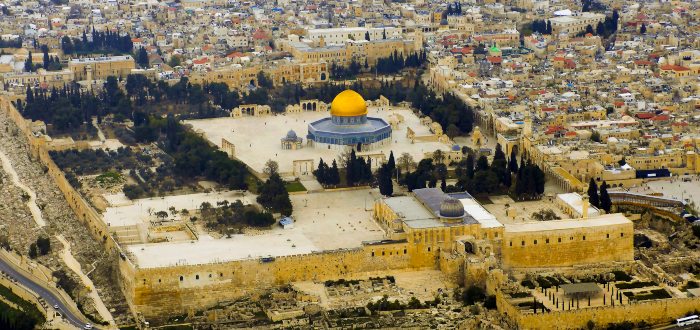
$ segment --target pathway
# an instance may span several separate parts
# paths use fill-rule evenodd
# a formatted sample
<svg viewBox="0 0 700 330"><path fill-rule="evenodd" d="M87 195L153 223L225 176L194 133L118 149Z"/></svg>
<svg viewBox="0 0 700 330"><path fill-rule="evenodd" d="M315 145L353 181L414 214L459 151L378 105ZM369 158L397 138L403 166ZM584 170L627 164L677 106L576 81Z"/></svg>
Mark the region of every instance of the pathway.
<svg viewBox="0 0 700 330"><path fill-rule="evenodd" d="M101 142L105 144L106 138L103 132L99 126L97 121L97 117L92 117L92 124L97 130L98 137Z"/></svg>
<svg viewBox="0 0 700 330"><path fill-rule="evenodd" d="M10 160L5 153L0 150L0 161L2 161L2 165L5 172L10 176L13 183L15 185L24 191L30 197L26 204L30 211L35 221L39 227L44 227L46 224L43 218L42 213L40 209L36 203L36 195L34 191L26 185L22 183Z"/></svg>
<svg viewBox="0 0 700 330"><path fill-rule="evenodd" d="M81 266L71 253L70 244L62 235L57 235L56 238L62 243L64 247L60 254L61 257L67 266L78 275L83 283L89 290L89 295L93 301L96 309L102 319L107 321L114 326L114 321L113 317L98 294L92 281L82 270Z"/></svg>

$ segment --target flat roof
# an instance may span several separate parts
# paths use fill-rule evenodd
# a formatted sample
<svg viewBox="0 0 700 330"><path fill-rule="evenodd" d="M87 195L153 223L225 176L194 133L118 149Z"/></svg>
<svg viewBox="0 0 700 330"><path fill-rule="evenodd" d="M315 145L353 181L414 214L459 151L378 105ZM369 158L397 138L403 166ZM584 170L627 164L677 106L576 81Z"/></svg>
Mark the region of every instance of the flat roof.
<svg viewBox="0 0 700 330"><path fill-rule="evenodd" d="M565 203L575 210L581 216L583 212L583 203L582 196L575 192L569 193L557 194L557 198L561 199ZM600 215L599 210L594 206L589 204L588 213L588 217L594 217Z"/></svg>
<svg viewBox="0 0 700 330"><path fill-rule="evenodd" d="M563 289L565 295L571 294L584 293L596 293L602 291L600 287L596 283L590 282L586 282L584 283L579 283L563 284L559 286Z"/></svg>
<svg viewBox="0 0 700 330"><path fill-rule="evenodd" d="M283 234L275 233L251 236L241 235L234 235L230 238L216 239L204 234L196 241L173 242L129 245L125 248L132 255L136 264L142 268L154 268L181 265L191 265L251 259L256 259L269 256L276 257L300 254L308 254L319 250L301 231L289 230Z"/></svg>
<svg viewBox="0 0 700 330"><path fill-rule="evenodd" d="M468 214L478 222L481 224L482 228L494 228L503 227L503 224L497 220L495 216L489 212L475 200L472 198L464 198L459 200L463 205L466 213Z"/></svg>
<svg viewBox="0 0 700 330"><path fill-rule="evenodd" d="M71 59L70 63L72 64L96 62L101 62L118 61L129 60L133 58L129 55L124 55L122 56L107 56L101 57L81 58Z"/></svg>
<svg viewBox="0 0 700 330"><path fill-rule="evenodd" d="M400 196L398 197L393 197L384 199L384 203L388 206L404 220L409 220L431 219L436 216L430 212L414 198L409 196Z"/></svg>
<svg viewBox="0 0 700 330"><path fill-rule="evenodd" d="M607 226L631 224L631 221L622 214L617 213L599 216L594 218L561 220L541 221L510 224L505 224L505 233L539 232L543 231L564 230L593 227L602 227Z"/></svg>

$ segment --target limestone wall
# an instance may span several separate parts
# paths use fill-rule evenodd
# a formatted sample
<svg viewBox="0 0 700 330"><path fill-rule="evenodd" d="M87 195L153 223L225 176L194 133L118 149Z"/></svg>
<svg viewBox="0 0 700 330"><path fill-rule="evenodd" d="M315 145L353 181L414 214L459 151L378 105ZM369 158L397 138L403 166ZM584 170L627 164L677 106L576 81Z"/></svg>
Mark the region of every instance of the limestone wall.
<svg viewBox="0 0 700 330"><path fill-rule="evenodd" d="M502 248L503 266L508 267L564 267L578 264L597 263L616 261L632 261L634 256L633 245L633 224L631 223L601 227L584 227L575 229L553 230L538 232L511 232L505 231Z"/></svg>
<svg viewBox="0 0 700 330"><path fill-rule="evenodd" d="M508 303L501 292L497 292L497 306L499 311L517 322L518 326L523 329L586 329L588 321L593 321L597 327L604 327L608 324L629 321L635 323L643 321L653 324L668 322L685 315L698 309L700 305L700 298L682 298L654 300L625 305L594 307L568 311L560 311L536 314L523 314L515 307Z"/></svg>
<svg viewBox="0 0 700 330"><path fill-rule="evenodd" d="M404 241L386 244L366 245L362 248L279 257L273 261L265 262L255 259L219 263L143 269L133 268L127 263L120 264L124 289L127 299L141 313L147 317L162 317L210 307L221 301L234 299L254 290L296 281L314 280L319 281L349 277L354 273L410 268L435 268L434 258L423 258L411 252Z"/></svg>

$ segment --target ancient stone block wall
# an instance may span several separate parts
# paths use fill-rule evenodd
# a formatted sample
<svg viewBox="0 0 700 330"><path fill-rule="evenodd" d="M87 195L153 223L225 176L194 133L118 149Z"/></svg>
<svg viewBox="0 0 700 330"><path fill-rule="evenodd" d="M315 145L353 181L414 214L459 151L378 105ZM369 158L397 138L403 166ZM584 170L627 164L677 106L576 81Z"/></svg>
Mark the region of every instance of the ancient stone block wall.
<svg viewBox="0 0 700 330"><path fill-rule="evenodd" d="M356 273L410 268L415 269L436 269L434 254L415 253L405 242L398 243L367 245L361 248L348 250L340 250L303 255L279 257L273 261L247 260L213 264L173 266L160 268L134 269L133 282L123 278L125 294L132 296L127 298L139 312L146 316L154 316L175 315L212 306L221 301L234 299L254 290L296 281L312 280L323 281L331 279L350 278ZM129 267L125 266L121 273L129 277Z"/></svg>
<svg viewBox="0 0 700 330"><path fill-rule="evenodd" d="M646 301L627 305L593 307L567 311L560 311L536 314L522 314L518 309L507 302L502 293L498 292L496 296L498 310L516 322L521 329L552 329L552 325L556 325L556 329L586 329L588 321L593 321L597 327L604 328L607 324L628 321L635 323L643 321L653 324L668 322L699 309L700 303L700 298L681 298Z"/></svg>
<svg viewBox="0 0 700 330"><path fill-rule="evenodd" d="M597 263L616 261L632 261L634 256L633 245L633 224L631 223L620 225L602 227L584 227L575 229L557 230L551 230L540 232L511 232L505 231L502 248L503 266L517 268L524 267L564 267L578 264Z"/></svg>

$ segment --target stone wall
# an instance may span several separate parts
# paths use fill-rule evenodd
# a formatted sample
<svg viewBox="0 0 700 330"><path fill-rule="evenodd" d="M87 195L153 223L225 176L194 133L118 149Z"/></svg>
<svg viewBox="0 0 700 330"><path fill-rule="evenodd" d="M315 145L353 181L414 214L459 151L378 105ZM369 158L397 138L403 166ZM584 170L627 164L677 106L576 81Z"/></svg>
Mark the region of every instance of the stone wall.
<svg viewBox="0 0 700 330"><path fill-rule="evenodd" d="M61 170L55 163L50 156L47 136L44 135L36 136L32 133L31 126L31 121L25 120L9 100L4 96L0 96L0 110L6 113L8 117L12 120L26 138L32 157L36 157L47 168L47 172L54 181L66 199L67 203L76 215L79 220L83 223L95 240L104 244L106 250L116 252L120 255L123 255L121 248L114 238L109 233L108 228L97 211L86 201L80 193L71 186ZM125 262L130 263L125 257Z"/></svg>
<svg viewBox="0 0 700 330"><path fill-rule="evenodd" d="M633 243L633 224L630 222L626 224L601 227L583 227L575 229L551 230L539 232L511 232L505 231L502 248L503 266L508 267L564 267L578 264L599 263L618 261L632 261L634 256Z"/></svg>
<svg viewBox="0 0 700 330"><path fill-rule="evenodd" d="M309 254L278 257L271 261L266 262L256 259L197 265L189 265L142 269L132 266L125 259L119 264L125 293L129 302L146 317L163 317L169 315L176 315L213 306L220 301L232 300L258 289L298 281L323 281L331 279L349 278L358 273L404 269L436 268L435 259L431 256L426 257L422 254L413 253L405 242L394 242L385 244L367 244L360 248L339 250Z"/></svg>
<svg viewBox="0 0 700 330"><path fill-rule="evenodd" d="M642 321L653 324L669 322L683 316L700 308L700 298L681 298L654 300L625 305L593 307L567 311L560 311L535 314L523 314L515 307L508 303L502 292L497 292L497 306L499 311L516 322L521 329L552 329L555 324L557 329L586 329L588 321L593 321L597 327L603 327L611 323L620 323L626 321L637 323Z"/></svg>

